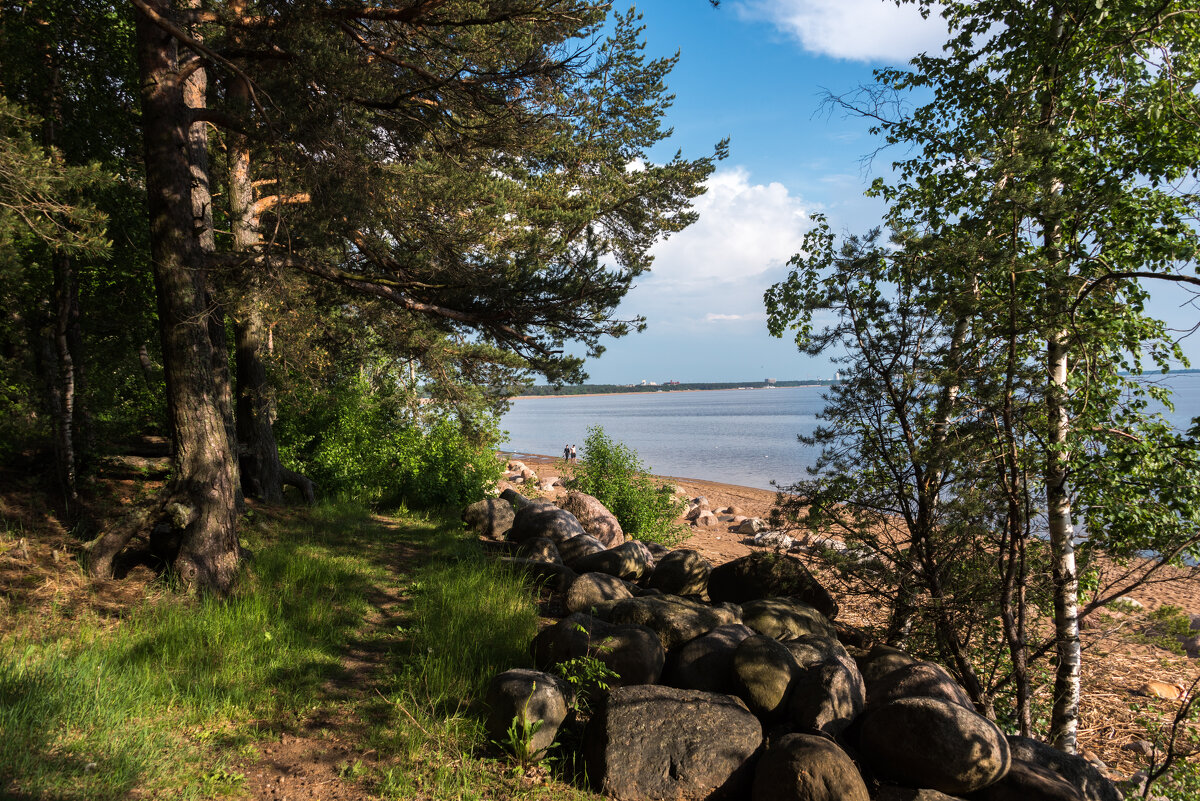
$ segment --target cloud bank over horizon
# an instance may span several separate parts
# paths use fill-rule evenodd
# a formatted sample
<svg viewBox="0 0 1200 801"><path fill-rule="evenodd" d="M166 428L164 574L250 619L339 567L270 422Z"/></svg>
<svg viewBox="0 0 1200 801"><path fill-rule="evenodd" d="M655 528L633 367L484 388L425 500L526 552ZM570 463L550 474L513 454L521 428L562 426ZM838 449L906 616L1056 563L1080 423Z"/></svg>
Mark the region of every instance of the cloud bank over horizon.
<svg viewBox="0 0 1200 801"><path fill-rule="evenodd" d="M645 315L650 325L645 332L607 343L607 356L588 364L592 383L627 383L639 380L741 380L761 374L800 375L800 366L781 371L769 368L770 363L795 360L795 345L767 337L763 292L786 275L788 260L801 249L804 233L812 226L810 211L816 208L778 182L757 183L745 167L731 166L718 169L707 182L708 191L693 202L699 216L696 223L655 246L653 271L641 277L618 309L618 316Z"/></svg>
<svg viewBox="0 0 1200 801"><path fill-rule="evenodd" d="M935 10L924 20L914 5L896 6L883 0L742 0L731 7L743 20L767 22L798 43L807 51L815 55L860 62L878 61L899 64L907 63L917 53L939 51L946 38L946 26Z"/></svg>
<svg viewBox="0 0 1200 801"><path fill-rule="evenodd" d="M734 166L716 170L706 183L707 192L694 200L694 207L699 216L696 223L655 246L653 272L639 283L659 294L708 295L718 288L722 293L732 285L739 285L784 265L800 248L804 233L811 225L809 212L802 200L780 182L752 183L749 171L742 167Z"/></svg>

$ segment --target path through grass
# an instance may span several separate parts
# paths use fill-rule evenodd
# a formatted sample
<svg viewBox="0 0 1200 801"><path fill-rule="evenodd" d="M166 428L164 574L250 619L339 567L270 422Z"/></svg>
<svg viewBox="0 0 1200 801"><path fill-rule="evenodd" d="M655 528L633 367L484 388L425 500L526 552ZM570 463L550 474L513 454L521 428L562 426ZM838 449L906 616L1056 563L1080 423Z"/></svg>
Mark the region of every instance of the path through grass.
<svg viewBox="0 0 1200 801"><path fill-rule="evenodd" d="M459 526L435 519L380 518L350 507L326 506L301 514L257 518L243 527L243 540L254 554L238 594L225 601L191 599L154 589L117 622L85 609L30 608L0 632L0 796L28 799L210 798L256 796L265 752L282 737L307 738L337 754L338 798L439 798L565 797L574 792L489 757L477 708L488 679L499 670L528 663L525 648L537 626L527 587L485 559Z"/></svg>

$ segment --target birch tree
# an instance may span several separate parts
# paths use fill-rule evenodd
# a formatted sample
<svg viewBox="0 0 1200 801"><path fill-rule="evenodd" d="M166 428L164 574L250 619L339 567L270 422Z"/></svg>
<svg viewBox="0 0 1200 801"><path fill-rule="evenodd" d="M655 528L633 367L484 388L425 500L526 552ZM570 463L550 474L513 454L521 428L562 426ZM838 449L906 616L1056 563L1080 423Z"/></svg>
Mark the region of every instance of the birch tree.
<svg viewBox="0 0 1200 801"><path fill-rule="evenodd" d="M1147 482L1156 453L1195 453L1195 445L1157 423L1142 398L1168 400L1160 389L1126 377L1149 367L1165 369L1182 355L1163 322L1146 315L1147 281L1196 288L1197 166L1200 162L1200 109L1195 91L1200 74L1200 13L1182 3L1133 0L1055 0L1043 3L991 0L934 4L915 2L926 15L936 10L947 23L950 38L940 55L921 54L905 69L880 70L875 86L833 101L868 117L885 143L906 150L893 165L895 178L876 180L872 191L888 203L888 224L938 242L953 242L971 257L937 263L947 290L961 297L968 286L978 287L972 324L1013 341L1006 351L1039 366L1040 380L1006 396L1031 433L1012 465L1039 462L1037 527L1050 542L1053 568L1056 674L1050 735L1056 747L1075 750L1080 690L1078 545L1094 541L1118 552L1130 552L1129 531L1138 527L1140 544L1168 558L1196 548L1188 534L1196 483L1189 456L1173 461L1173 488ZM1151 508L1149 528L1129 525L1130 506ZM994 379L1006 372L999 362L978 367Z"/></svg>

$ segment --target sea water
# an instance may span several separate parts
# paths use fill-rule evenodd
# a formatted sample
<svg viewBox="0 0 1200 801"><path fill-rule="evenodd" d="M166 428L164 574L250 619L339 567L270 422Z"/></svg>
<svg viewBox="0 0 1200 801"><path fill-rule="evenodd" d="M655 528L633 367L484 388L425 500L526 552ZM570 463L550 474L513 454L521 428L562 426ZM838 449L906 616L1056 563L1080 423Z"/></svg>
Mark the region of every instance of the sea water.
<svg viewBox="0 0 1200 801"><path fill-rule="evenodd" d="M581 449L588 427L601 426L612 440L631 446L653 474L702 479L771 490L773 481L784 487L807 476L806 468L814 464L818 449L800 444L796 435L811 434L825 405L826 387L808 387L568 396L515 398L509 412L502 418L501 427L509 433L506 449L513 452L561 456L565 445L574 444ZM1166 416L1176 428L1185 429L1200 412L1200 373L1177 373L1164 379L1174 392L1175 410Z"/></svg>

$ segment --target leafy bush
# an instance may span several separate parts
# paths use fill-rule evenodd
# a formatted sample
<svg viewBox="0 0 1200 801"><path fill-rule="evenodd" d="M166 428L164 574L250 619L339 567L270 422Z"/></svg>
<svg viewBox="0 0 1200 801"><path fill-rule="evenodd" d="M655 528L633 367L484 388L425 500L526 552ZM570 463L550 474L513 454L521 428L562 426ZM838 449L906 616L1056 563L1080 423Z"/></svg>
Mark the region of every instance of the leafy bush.
<svg viewBox="0 0 1200 801"><path fill-rule="evenodd" d="M314 480L323 492L378 506L404 503L415 508L436 508L465 505L484 496L489 485L500 477L500 466L494 454L497 431L494 419L476 420L472 438L467 436L456 418L438 407L411 403L401 392L374 392L365 380L352 379L328 391L315 392L299 399L295 408L283 409L276 427L281 457Z"/></svg>
<svg viewBox="0 0 1200 801"><path fill-rule="evenodd" d="M685 528L675 522L684 509L684 502L667 486L657 484L646 472L635 451L623 444L612 441L600 426L588 428L580 461L573 466L572 476L564 482L567 487L595 496L615 515L625 532L639 539L671 545L683 540Z"/></svg>
<svg viewBox="0 0 1200 801"><path fill-rule="evenodd" d="M1146 616L1147 624L1142 634L1142 639L1151 644L1182 656L1185 652L1181 642L1192 634L1190 616L1179 606L1164 604L1153 611Z"/></svg>

